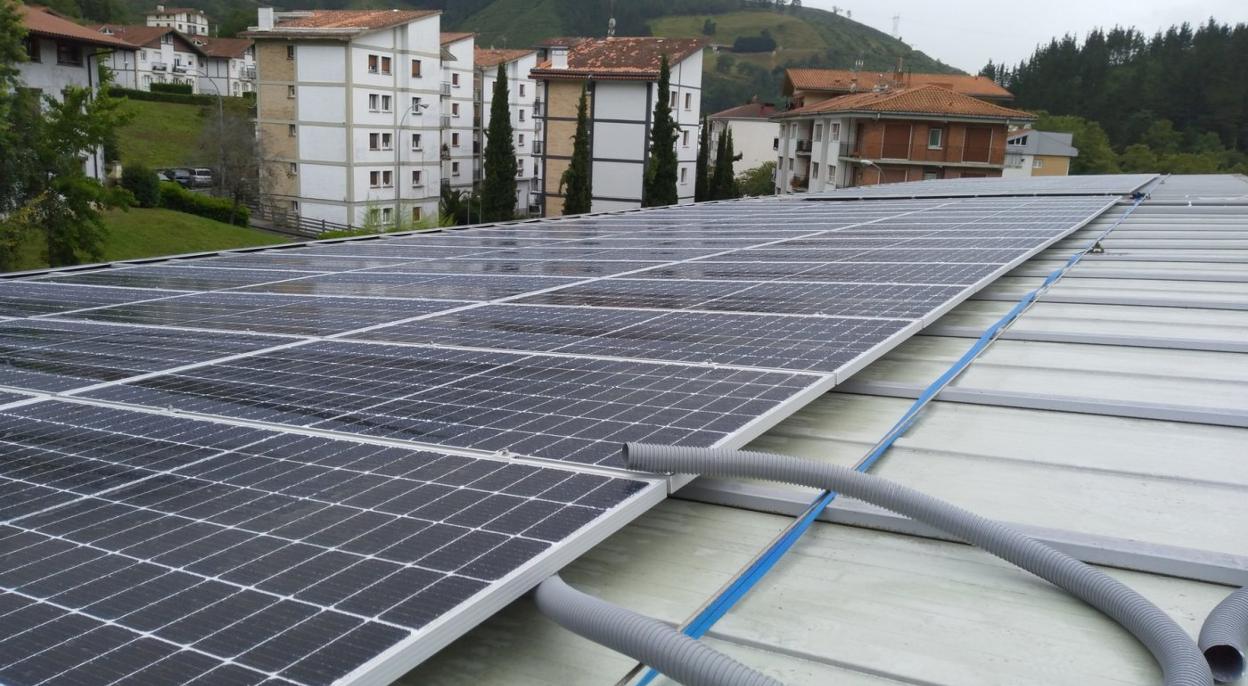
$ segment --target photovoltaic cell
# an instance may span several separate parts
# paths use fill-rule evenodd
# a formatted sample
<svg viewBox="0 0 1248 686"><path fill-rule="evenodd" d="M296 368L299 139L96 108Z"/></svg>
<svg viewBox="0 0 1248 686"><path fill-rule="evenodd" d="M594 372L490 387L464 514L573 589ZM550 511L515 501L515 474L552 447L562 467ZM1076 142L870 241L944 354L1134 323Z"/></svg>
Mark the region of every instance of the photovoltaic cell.
<svg viewBox="0 0 1248 686"><path fill-rule="evenodd" d="M184 264L171 264L105 269L56 275L46 280L58 283L63 283L195 291L214 290L239 287L278 280L309 276L316 272L258 269L231 269L209 268Z"/></svg>
<svg viewBox="0 0 1248 686"><path fill-rule="evenodd" d="M832 190L810 195L811 200L868 199L976 196L1085 195L1127 195L1156 178L1153 174L1124 175L1096 175L1061 177L1029 177L1025 179L991 178L929 180Z"/></svg>
<svg viewBox="0 0 1248 686"><path fill-rule="evenodd" d="M401 266L375 268L371 271L394 273L455 274L494 276L508 276L513 275L566 277L579 279L606 276L664 264L660 262L596 261L584 260L568 260L558 261L537 259L521 260L466 259L426 261L405 264Z"/></svg>
<svg viewBox="0 0 1248 686"><path fill-rule="evenodd" d="M27 280L0 280L0 314L15 317L25 317L153 299L181 295L174 291L92 287Z"/></svg>
<svg viewBox="0 0 1248 686"><path fill-rule="evenodd" d="M425 298L449 300L490 300L573 283L579 279L545 277L401 273L377 272L370 271L323 275L309 278L248 287L245 291L321 296L339 296L389 298Z"/></svg>
<svg viewBox="0 0 1248 686"><path fill-rule="evenodd" d="M727 279L832 282L897 283L971 285L999 270L1000 264L973 264L872 262L727 262L697 261L674 266L654 269L631 275L633 279L694 279L723 280Z"/></svg>
<svg viewBox="0 0 1248 686"><path fill-rule="evenodd" d="M279 345L292 339L229 333L190 332L164 328L100 325L81 322L42 319L0 322L0 385L43 391L65 391L99 382L109 381Z"/></svg>

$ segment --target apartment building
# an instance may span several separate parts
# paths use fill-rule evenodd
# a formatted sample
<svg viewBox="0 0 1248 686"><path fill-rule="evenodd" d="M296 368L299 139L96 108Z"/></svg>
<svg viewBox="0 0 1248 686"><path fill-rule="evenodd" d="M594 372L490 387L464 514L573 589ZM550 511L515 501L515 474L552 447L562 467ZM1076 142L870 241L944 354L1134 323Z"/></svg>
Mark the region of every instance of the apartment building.
<svg viewBox="0 0 1248 686"><path fill-rule="evenodd" d="M878 71L805 68L786 69L782 90L782 94L789 98L793 108L816 104L824 100L849 94L873 91L906 89L932 85L992 103L1007 105L1013 101L1013 94L988 77L959 74L942 74L906 72L900 69L889 72Z"/></svg>
<svg viewBox="0 0 1248 686"><path fill-rule="evenodd" d="M240 96L255 90L256 71L254 43L250 39L240 38L213 38L203 37L194 39L205 53L203 73L199 77L199 91L206 93L219 93L230 96Z"/></svg>
<svg viewBox="0 0 1248 686"><path fill-rule="evenodd" d="M563 204L562 174L570 164L579 98L584 87L589 95L592 210L598 212L641 207L644 174L649 158L651 125L656 97L668 98L679 132L675 145L678 159L678 202L693 203L701 99L702 41L694 39L635 37L559 39L544 47L541 64L531 74L539 83L542 102L540 121L544 138L540 172L542 190L539 202L547 216L560 216ZM667 56L672 74L669 93L656 92L662 56Z"/></svg>
<svg viewBox="0 0 1248 686"><path fill-rule="evenodd" d="M493 103L493 93L499 65L503 65L507 78L509 93L509 108L517 162L516 176L517 186L516 212L519 216L540 215L541 208L537 200L541 192L539 175L542 146L540 122L537 113L541 103L537 94L537 83L530 74L537 65L537 54L535 50L509 50L476 48L474 59L476 73L475 84L480 125L477 137L481 142L482 152L479 158L483 158L487 132L490 126Z"/></svg>
<svg viewBox="0 0 1248 686"><path fill-rule="evenodd" d="M111 51L129 52L129 46L115 37L104 35L75 23L48 8L19 4L17 8L27 33L22 41L28 60L15 65L23 88L40 95L59 99L66 88L71 86L95 89L98 85L98 67ZM106 175L102 150L84 152L83 159L84 170L89 177L100 179Z"/></svg>
<svg viewBox="0 0 1248 686"><path fill-rule="evenodd" d="M479 136L480 120L476 107L477 99L474 87L475 34L458 32L440 34L442 83L440 89L441 113L441 138L442 184L463 192L471 192L482 177L480 164L482 140Z"/></svg>
<svg viewBox="0 0 1248 686"><path fill-rule="evenodd" d="M194 93L200 92L200 78L207 70L209 56L200 42L173 28L156 26L103 24L98 27L99 33L119 39L128 46L130 50L116 51L104 57L105 63L113 72L115 82L119 87L149 91L152 85L162 83L191 85Z"/></svg>
<svg viewBox="0 0 1248 686"><path fill-rule="evenodd" d="M1065 176L1069 174L1071 160L1078 156L1079 150L1073 146L1073 133L1043 131L1027 128L1009 132L1006 142L1005 166L1002 176L1014 178L1037 176Z"/></svg>
<svg viewBox="0 0 1248 686"><path fill-rule="evenodd" d="M911 88L887 89L840 96L778 114L775 118L780 124L776 189L778 193L813 192L840 187L943 178L1000 177L1004 168L1007 133L1011 125L1021 125L1036 119L1029 113L995 104L933 85Z"/></svg>
<svg viewBox="0 0 1248 686"><path fill-rule="evenodd" d="M707 118L711 140L710 159L716 158L716 143L728 130L733 134L734 153L741 157L733 162L733 175L739 175L748 170L756 168L770 161L775 162L778 146L780 125L771 119L778 111L773 103L759 102L756 96L752 102L715 113Z"/></svg>
<svg viewBox="0 0 1248 686"><path fill-rule="evenodd" d="M154 9L145 13L146 26L171 28L186 34L200 36L208 36L210 32L208 16L200 9L190 8L167 7L159 3Z"/></svg>
<svg viewBox="0 0 1248 686"><path fill-rule="evenodd" d="M318 10L281 13L262 7L257 25L245 34L256 43L258 134L261 157L261 200L276 209L305 217L352 225L405 223L437 217L441 170L439 157L441 54L438 11L427 10Z"/></svg>

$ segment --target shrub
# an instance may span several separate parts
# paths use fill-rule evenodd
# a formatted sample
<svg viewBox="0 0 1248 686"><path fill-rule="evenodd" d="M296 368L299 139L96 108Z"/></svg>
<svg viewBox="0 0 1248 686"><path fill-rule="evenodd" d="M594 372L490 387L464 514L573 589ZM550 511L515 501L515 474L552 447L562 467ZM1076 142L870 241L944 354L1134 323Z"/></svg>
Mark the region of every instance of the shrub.
<svg viewBox="0 0 1248 686"><path fill-rule="evenodd" d="M191 192L172 182L161 182L160 187L160 207L196 215L226 223L231 223L231 214L233 214L233 223L240 226L249 226L250 211L245 205L233 210L233 204L230 200Z"/></svg>
<svg viewBox="0 0 1248 686"><path fill-rule="evenodd" d="M122 187L132 193L136 202L140 207L149 208L155 207L161 203L161 191L159 179L154 171L141 164L133 164L124 166L121 182Z"/></svg>
<svg viewBox="0 0 1248 686"><path fill-rule="evenodd" d="M734 40L732 51L736 53L753 53L770 52L775 50L777 46L776 42L772 37L765 35L757 36L740 36Z"/></svg>
<svg viewBox="0 0 1248 686"><path fill-rule="evenodd" d="M152 93L164 93L190 95L194 95L194 87L190 84L158 83L153 83L150 87Z"/></svg>

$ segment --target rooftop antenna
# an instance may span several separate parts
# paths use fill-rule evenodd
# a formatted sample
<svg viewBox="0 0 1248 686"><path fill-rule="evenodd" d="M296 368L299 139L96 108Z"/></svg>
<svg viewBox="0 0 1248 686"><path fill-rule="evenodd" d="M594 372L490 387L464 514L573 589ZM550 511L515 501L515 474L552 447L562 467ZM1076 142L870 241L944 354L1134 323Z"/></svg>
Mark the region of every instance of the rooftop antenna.
<svg viewBox="0 0 1248 686"><path fill-rule="evenodd" d="M899 30L901 17L899 14L892 17L892 33L894 38L900 40L900 35Z"/></svg>
<svg viewBox="0 0 1248 686"><path fill-rule="evenodd" d="M616 21L614 17L614 0L610 0L609 5L609 17L607 33L607 37L610 38L614 37L615 33Z"/></svg>

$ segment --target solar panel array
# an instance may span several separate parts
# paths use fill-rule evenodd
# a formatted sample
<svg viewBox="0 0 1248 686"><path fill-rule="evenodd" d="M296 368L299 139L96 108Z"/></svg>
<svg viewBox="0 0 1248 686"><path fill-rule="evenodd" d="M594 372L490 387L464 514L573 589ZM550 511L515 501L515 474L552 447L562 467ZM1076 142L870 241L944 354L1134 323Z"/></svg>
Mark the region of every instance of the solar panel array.
<svg viewBox="0 0 1248 686"><path fill-rule="evenodd" d="M938 179L838 189L809 194L808 199L821 200L884 199L953 197L1030 196L1090 196L1127 195L1139 190L1158 177L1153 174L1115 175L1045 176L1010 178L999 177L983 178Z"/></svg>
<svg viewBox="0 0 1248 686"><path fill-rule="evenodd" d="M664 497L667 484L623 471L618 446L627 440L702 446L740 446L1014 266L1105 210L1111 199L1050 197L814 203L756 200L305 246L0 280L0 683L322 684L397 676Z"/></svg>

